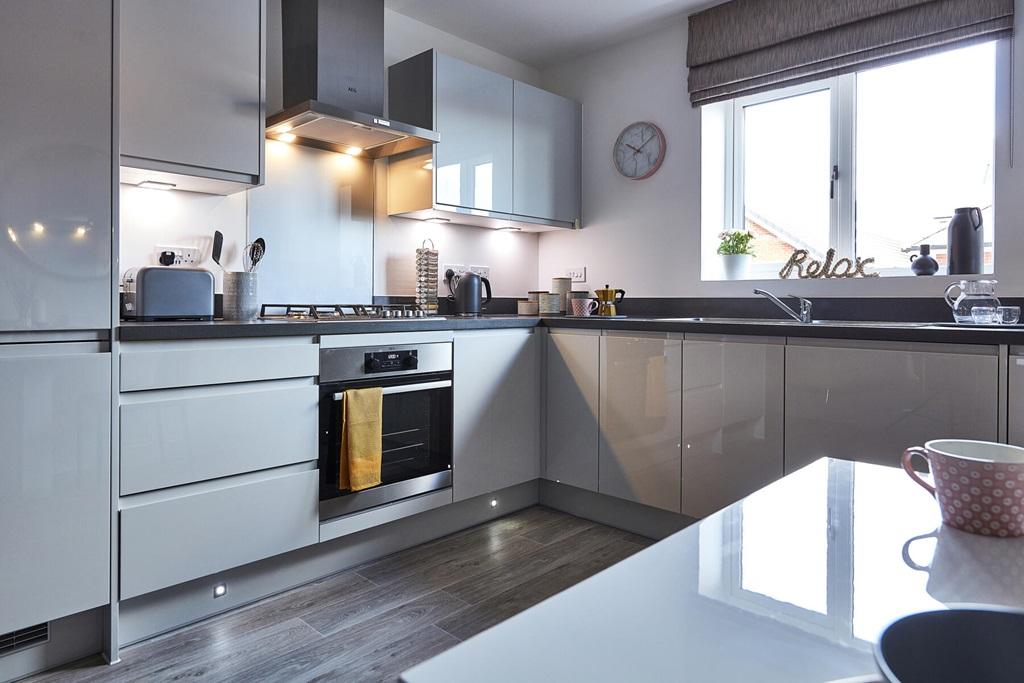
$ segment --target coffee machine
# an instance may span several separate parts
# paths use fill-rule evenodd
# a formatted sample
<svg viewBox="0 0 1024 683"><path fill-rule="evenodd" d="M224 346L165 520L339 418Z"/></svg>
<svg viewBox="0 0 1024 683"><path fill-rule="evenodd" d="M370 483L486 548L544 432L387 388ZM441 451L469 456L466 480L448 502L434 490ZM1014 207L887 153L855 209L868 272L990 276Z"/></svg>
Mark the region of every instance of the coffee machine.
<svg viewBox="0 0 1024 683"><path fill-rule="evenodd" d="M605 317L613 317L617 316L617 304L621 303L625 294L624 290L611 288L607 283L604 288L594 290L598 303L597 315Z"/></svg>

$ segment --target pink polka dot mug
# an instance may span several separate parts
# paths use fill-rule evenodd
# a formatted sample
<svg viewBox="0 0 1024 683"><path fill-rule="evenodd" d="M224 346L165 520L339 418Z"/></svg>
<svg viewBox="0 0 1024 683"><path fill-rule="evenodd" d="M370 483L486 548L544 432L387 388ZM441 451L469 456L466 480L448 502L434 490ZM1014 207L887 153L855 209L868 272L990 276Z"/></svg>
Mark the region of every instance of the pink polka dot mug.
<svg viewBox="0 0 1024 683"><path fill-rule="evenodd" d="M966 532L995 537L1024 537L1024 448L990 442L946 439L929 441L922 447L911 447L903 453L902 466L911 478L935 497L939 503L943 523ZM912 457L918 454L927 461L932 475L933 485L922 479L912 467Z"/></svg>

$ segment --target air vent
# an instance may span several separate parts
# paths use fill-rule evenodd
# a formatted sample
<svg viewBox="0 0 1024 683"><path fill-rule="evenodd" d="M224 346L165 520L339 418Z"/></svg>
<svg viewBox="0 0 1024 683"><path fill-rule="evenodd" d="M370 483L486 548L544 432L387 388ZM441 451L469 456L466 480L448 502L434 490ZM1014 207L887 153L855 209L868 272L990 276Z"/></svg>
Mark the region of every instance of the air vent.
<svg viewBox="0 0 1024 683"><path fill-rule="evenodd" d="M49 622L36 625L0 635L0 657L40 644L47 642L49 638Z"/></svg>

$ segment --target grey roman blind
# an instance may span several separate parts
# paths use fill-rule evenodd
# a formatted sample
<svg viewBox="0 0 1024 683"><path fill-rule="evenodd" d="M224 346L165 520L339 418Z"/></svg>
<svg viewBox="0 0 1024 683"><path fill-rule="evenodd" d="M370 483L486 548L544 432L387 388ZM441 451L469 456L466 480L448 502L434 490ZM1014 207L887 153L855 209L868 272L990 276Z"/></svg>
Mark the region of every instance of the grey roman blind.
<svg viewBox="0 0 1024 683"><path fill-rule="evenodd" d="M956 46L1013 35L1014 0L732 0L690 16L687 58L689 94L694 106L785 86L870 68Z"/></svg>

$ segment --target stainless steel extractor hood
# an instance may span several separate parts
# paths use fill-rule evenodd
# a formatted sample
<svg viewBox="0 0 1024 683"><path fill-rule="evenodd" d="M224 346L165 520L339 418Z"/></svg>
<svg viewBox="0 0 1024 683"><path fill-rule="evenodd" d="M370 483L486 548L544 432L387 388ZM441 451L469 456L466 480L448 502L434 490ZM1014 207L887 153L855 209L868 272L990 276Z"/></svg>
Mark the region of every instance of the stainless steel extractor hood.
<svg viewBox="0 0 1024 683"><path fill-rule="evenodd" d="M426 147L440 141L436 131L386 119L383 115L385 69L384 64L384 0L282 0L282 82L283 110L268 117L266 124L266 137L326 150L377 158Z"/></svg>

